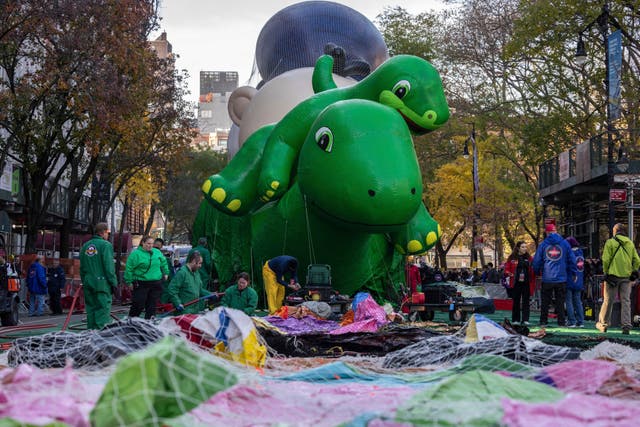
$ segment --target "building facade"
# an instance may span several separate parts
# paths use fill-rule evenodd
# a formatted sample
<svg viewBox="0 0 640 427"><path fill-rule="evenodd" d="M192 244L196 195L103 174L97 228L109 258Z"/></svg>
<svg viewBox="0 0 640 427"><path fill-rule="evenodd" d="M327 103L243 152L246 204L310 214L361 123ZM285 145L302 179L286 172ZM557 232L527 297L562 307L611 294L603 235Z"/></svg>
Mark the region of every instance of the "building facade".
<svg viewBox="0 0 640 427"><path fill-rule="evenodd" d="M198 112L197 116L199 132L204 135L214 134L219 131L228 132L231 127L232 123L229 117L227 107L229 98L231 94L238 86L238 73L234 71L200 71L200 93L198 105ZM226 142L224 145L226 151Z"/></svg>

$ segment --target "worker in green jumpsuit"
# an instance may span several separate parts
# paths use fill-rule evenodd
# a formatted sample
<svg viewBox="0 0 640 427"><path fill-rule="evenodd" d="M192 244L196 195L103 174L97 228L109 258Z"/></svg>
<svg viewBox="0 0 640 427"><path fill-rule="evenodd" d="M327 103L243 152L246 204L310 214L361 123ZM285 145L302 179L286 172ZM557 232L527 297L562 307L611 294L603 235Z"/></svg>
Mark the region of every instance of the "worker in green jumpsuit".
<svg viewBox="0 0 640 427"><path fill-rule="evenodd" d="M112 294L117 286L117 282L114 265L113 248L111 244L107 239L109 234L109 229L107 223L98 223L95 227L95 235L83 245L80 251L80 276L83 287L86 307L88 329L100 329L111 321L110 313L112 301Z"/></svg>
<svg viewBox="0 0 640 427"><path fill-rule="evenodd" d="M210 290L216 290L209 287L210 283L212 268L212 261L211 254L208 248L207 239L206 237L202 237L198 239L198 245L189 251L189 256L196 251L199 252L202 258L202 266L199 270L199 272L202 282L204 288Z"/></svg>
<svg viewBox="0 0 640 427"><path fill-rule="evenodd" d="M225 290L225 293L220 302L222 306L228 307L240 310L249 316L253 316L258 304L258 296L255 290L249 286L250 278L249 274L245 272L240 272L238 276L236 284L231 286Z"/></svg>
<svg viewBox="0 0 640 427"><path fill-rule="evenodd" d="M210 296L211 301L217 300L217 295L211 293L204 288L198 271L201 267L203 262L202 257L199 252L195 251L188 255L185 265L179 270L171 281L167 289L169 299L175 308L176 314L183 314L187 313L196 314L204 309L204 301L201 300L194 303L197 300L202 297ZM184 305L188 302L192 302L190 305Z"/></svg>

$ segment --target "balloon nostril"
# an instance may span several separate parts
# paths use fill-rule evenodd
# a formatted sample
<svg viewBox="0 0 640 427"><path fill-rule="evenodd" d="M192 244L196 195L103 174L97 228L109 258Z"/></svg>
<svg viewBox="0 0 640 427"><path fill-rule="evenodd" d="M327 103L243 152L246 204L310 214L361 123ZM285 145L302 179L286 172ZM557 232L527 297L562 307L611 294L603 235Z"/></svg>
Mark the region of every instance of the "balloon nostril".
<svg viewBox="0 0 640 427"><path fill-rule="evenodd" d="M376 193L375 192L375 191L370 189L369 191L368 189L368 194L372 197L374 197Z"/></svg>
<svg viewBox="0 0 640 427"><path fill-rule="evenodd" d="M415 194L416 193L416 189L415 188L411 188L411 194Z"/></svg>

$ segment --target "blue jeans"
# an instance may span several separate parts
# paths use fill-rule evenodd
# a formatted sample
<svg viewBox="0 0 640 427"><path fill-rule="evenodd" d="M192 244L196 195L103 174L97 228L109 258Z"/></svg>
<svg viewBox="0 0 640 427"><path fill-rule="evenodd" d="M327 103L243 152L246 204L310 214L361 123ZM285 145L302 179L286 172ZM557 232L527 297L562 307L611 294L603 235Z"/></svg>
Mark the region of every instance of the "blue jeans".
<svg viewBox="0 0 640 427"><path fill-rule="evenodd" d="M566 289L566 307L567 311L568 325L584 325L584 310L581 298L581 290L576 290Z"/></svg>
<svg viewBox="0 0 640 427"><path fill-rule="evenodd" d="M30 293L29 298L29 316L33 316L34 314L38 316L42 316L44 308L45 300L45 294L36 294ZM35 310L37 305L37 311Z"/></svg>

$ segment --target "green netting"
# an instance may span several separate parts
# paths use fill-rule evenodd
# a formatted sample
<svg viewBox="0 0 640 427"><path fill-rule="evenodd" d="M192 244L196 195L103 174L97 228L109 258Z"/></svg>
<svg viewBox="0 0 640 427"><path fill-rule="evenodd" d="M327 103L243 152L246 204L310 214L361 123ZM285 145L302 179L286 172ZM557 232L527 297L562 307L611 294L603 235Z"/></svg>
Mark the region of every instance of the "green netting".
<svg viewBox="0 0 640 427"><path fill-rule="evenodd" d="M166 421L189 411L208 399L216 393L237 383L237 377L219 364L211 356L197 353L190 349L184 341L169 336L148 348L131 354L120 361L110 378L90 415L91 425L95 427L108 427L116 425L137 426L154 426L165 425Z"/></svg>
<svg viewBox="0 0 640 427"><path fill-rule="evenodd" d="M545 384L515 378L511 378L485 371L475 370L455 376L417 394L405 405L399 408L396 417L396 421L411 423L417 426L494 426L499 425L503 412L500 399L504 397L529 402L553 402L563 398L564 394L556 389Z"/></svg>

